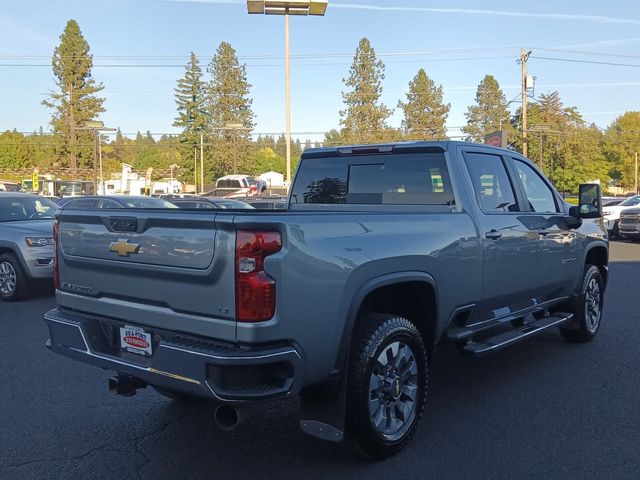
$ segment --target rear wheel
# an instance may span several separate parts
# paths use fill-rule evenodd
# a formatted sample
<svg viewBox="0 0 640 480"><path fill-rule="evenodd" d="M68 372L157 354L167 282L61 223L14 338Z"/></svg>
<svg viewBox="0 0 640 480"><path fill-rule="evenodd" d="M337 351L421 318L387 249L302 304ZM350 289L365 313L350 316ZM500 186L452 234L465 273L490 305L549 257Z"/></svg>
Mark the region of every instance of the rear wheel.
<svg viewBox="0 0 640 480"><path fill-rule="evenodd" d="M18 300L26 294L27 284L27 278L16 256L12 253L0 254L0 299L7 301L13 301Z"/></svg>
<svg viewBox="0 0 640 480"><path fill-rule="evenodd" d="M587 264L584 271L583 280L578 300L574 304L570 312L574 314L574 320L565 327L561 327L560 330L563 336L567 341L576 342L587 342L592 340L597 334L600 327L603 308L604 296L604 282L600 270L597 266Z"/></svg>
<svg viewBox="0 0 640 480"><path fill-rule="evenodd" d="M384 458L394 454L403 448L414 433L423 412L427 383L427 353L421 336L415 325L405 318L391 315L372 315L355 330L348 375L346 432L351 442L359 452L374 458Z"/></svg>

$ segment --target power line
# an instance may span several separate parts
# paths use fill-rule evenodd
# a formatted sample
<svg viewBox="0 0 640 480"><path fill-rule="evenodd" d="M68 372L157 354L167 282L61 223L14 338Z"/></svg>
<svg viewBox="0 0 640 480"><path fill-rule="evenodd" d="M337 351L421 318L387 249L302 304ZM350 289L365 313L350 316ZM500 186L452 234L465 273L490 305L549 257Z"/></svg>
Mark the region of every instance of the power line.
<svg viewBox="0 0 640 480"><path fill-rule="evenodd" d="M447 62L470 61L501 59L509 59L513 57L509 55L502 55L500 56L466 57L408 60L388 61L384 64L398 64L421 63ZM184 64L160 63L95 63L92 68L185 68ZM0 67L12 68L29 67L52 67L52 63L1 63ZM351 65L352 62L305 62L296 64L297 67L314 66L340 66ZM284 63L247 63L242 66L251 67L282 67Z"/></svg>
<svg viewBox="0 0 640 480"><path fill-rule="evenodd" d="M504 47L484 47L462 48L441 49L410 51L377 52L369 55L379 57L411 56L430 55L440 55L465 53L507 51L517 48L506 46ZM94 55L90 55L92 59L125 60L152 60L189 59L191 54L183 55ZM310 54L298 54L291 55L291 59L312 59L335 58L353 58L353 53L315 53ZM255 54L253 55L214 55L218 58L231 58L256 60L257 59L281 59L285 56L281 54L265 54L259 55ZM51 54L47 55L6 54L0 55L0 59L48 59L52 58ZM71 59L78 58L85 58L85 55L64 55L55 58ZM213 58L213 55L200 56L196 55L196 57L209 60ZM368 54L361 54L362 57Z"/></svg>
<svg viewBox="0 0 640 480"><path fill-rule="evenodd" d="M614 57L625 58L640 59L640 56L636 55L621 54L598 52L585 51L577 50L572 50L556 48L535 47L536 50L550 51L557 52L569 53L581 55L587 55L609 57Z"/></svg>
<svg viewBox="0 0 640 480"><path fill-rule="evenodd" d="M555 61L559 61L575 63L593 64L602 65L614 66L631 67L640 68L640 64L632 64L609 62L595 61L587 60L573 59L552 57L536 56L531 55L531 58L546 60Z"/></svg>

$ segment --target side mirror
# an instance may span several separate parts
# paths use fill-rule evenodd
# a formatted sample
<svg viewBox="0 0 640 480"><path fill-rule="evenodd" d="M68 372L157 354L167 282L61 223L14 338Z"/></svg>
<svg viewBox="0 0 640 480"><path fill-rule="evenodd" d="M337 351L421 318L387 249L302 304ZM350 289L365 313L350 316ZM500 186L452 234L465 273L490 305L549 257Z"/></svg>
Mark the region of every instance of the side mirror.
<svg viewBox="0 0 640 480"><path fill-rule="evenodd" d="M600 185L596 184L581 184L579 187L579 218L598 218L602 217L602 194Z"/></svg>
<svg viewBox="0 0 640 480"><path fill-rule="evenodd" d="M580 206L571 206L569 209L569 216L566 221L567 221L567 227L570 229L575 229L579 228L582 224L582 219L580 213Z"/></svg>

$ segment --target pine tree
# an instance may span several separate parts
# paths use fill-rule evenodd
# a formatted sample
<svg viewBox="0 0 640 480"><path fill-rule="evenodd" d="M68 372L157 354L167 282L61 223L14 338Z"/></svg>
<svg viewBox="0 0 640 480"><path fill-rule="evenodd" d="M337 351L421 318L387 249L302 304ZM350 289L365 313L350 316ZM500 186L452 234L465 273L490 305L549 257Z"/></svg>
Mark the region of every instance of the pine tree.
<svg viewBox="0 0 640 480"><path fill-rule="evenodd" d="M89 46L75 20L70 19L60 37L60 44L55 48L52 61L54 73L59 92L49 94L49 99L42 101L43 105L53 109L51 124L55 133L61 137L58 154L66 165L74 169L80 166L88 166L93 164L94 135L91 131L77 130L83 123L96 119L99 114L105 111L103 105L104 99L95 95L104 88L102 84L96 84L91 73L93 65L92 56L89 52Z"/></svg>
<svg viewBox="0 0 640 480"><path fill-rule="evenodd" d="M212 173L216 176L232 173L242 173L243 169L250 169L249 161L251 137L250 131L254 126L254 116L251 106L252 100L248 97L251 85L247 81L245 65L241 65L238 60L235 49L227 42L221 42L207 69L212 78L207 87L207 98L208 128L213 139L212 157L214 162ZM241 124L243 129L224 130L228 124ZM235 164L235 172L232 170Z"/></svg>
<svg viewBox="0 0 640 480"><path fill-rule="evenodd" d="M502 130L509 128L509 113L507 109L507 101L496 79L490 75L486 75L477 88L476 97L476 104L469 107L465 115L467 119L467 125L461 130L467 135L469 140L477 142L482 142L485 135L495 131Z"/></svg>
<svg viewBox="0 0 640 480"><path fill-rule="evenodd" d="M555 91L549 94L541 94L539 98L539 108L545 122L548 123L555 123L559 122L561 118L565 116L567 113L561 100L558 92Z"/></svg>
<svg viewBox="0 0 640 480"><path fill-rule="evenodd" d="M185 67L185 75L177 81L177 86L174 90L178 114L173 125L182 129L179 139L181 144L180 153L182 174L192 178L194 165L193 156L194 148L200 141L200 136L205 130L207 121L206 114L206 106L205 85L202 78L203 74L197 56L191 52L189 61Z"/></svg>
<svg viewBox="0 0 640 480"><path fill-rule="evenodd" d="M417 74L409 84L409 89L406 102L398 101L398 107L404 111L404 118L402 122L402 132L407 139L416 140L446 139L446 122L450 108L450 104L443 104L443 89L441 85L437 86L433 80L428 77L424 69L420 69Z"/></svg>
<svg viewBox="0 0 640 480"><path fill-rule="evenodd" d="M346 108L340 112L343 138L347 143L370 143L385 140L388 130L387 120L392 111L380 102L380 98L382 91L382 81L385 77L385 68L382 60L377 60L375 52L367 38L362 38L358 44L348 78L342 80L348 91L341 93Z"/></svg>

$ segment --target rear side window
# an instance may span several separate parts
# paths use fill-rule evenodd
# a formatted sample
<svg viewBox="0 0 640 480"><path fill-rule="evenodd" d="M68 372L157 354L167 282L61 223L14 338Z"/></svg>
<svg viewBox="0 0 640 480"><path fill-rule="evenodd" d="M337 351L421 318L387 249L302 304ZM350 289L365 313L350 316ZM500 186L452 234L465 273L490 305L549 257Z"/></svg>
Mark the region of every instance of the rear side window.
<svg viewBox="0 0 640 480"><path fill-rule="evenodd" d="M482 210L487 213L504 212L518 212L519 208L515 196L513 188L501 157L496 155L489 154L467 153L465 156L467 167L469 171L476 196Z"/></svg>
<svg viewBox="0 0 640 480"><path fill-rule="evenodd" d="M238 188L238 189L243 187L240 181L236 179L222 179L217 181L216 187L219 188Z"/></svg>
<svg viewBox="0 0 640 480"><path fill-rule="evenodd" d="M313 159L303 160L296 178L291 199L291 203L347 204L454 205L454 197L444 155L440 153L417 154L383 155Z"/></svg>

